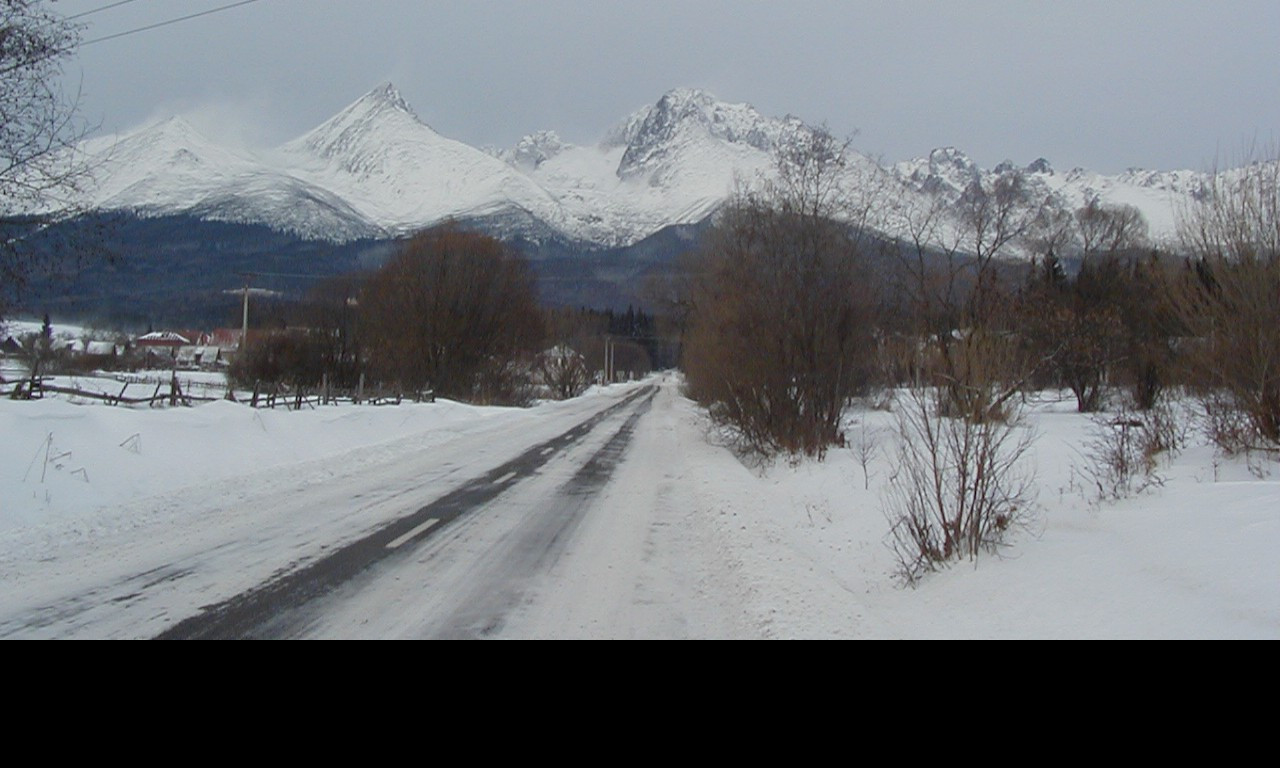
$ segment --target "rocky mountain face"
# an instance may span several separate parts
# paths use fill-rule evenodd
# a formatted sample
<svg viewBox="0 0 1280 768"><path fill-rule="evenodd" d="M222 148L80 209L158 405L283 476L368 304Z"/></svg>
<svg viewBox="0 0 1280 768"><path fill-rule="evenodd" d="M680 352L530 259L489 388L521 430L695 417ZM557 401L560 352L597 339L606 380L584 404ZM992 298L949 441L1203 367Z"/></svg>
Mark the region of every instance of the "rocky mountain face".
<svg viewBox="0 0 1280 768"><path fill-rule="evenodd" d="M624 119L597 145L575 147L550 130L530 134L510 150L484 151L440 135L420 119L390 84L375 89L311 132L274 149L251 152L222 147L177 117L115 140L95 140L83 148L100 169L89 207L144 216L192 216L203 220L262 225L303 238L339 243L396 236L449 219L481 225L500 236L538 242L557 240L583 250L627 247L668 227L703 222L740 186L771 178L779 151L814 129L795 117L767 118L748 105L721 102L703 91L679 88ZM925 157L882 168L861 154L850 157L848 185L879 184L876 194L887 203L868 221L890 237L899 225L894 213L926 200L956 201L970 188L1016 172L1024 181L1028 204L1070 213L1091 200L1135 206L1146 217L1153 240L1174 236L1177 213L1204 186L1202 173L1131 171L1111 177L1077 169L1060 174L1043 158L1021 168L1009 162L985 171L956 148L942 148Z"/></svg>
<svg viewBox="0 0 1280 768"><path fill-rule="evenodd" d="M616 174L622 179L644 178L651 184L660 184L694 159L695 155L711 153L722 144L735 145L769 155L793 133L806 129L798 119L775 120L766 118L749 105L724 103L703 92L689 89L676 89L664 95L653 108L645 110L643 120L629 120L627 125L633 125Z"/></svg>

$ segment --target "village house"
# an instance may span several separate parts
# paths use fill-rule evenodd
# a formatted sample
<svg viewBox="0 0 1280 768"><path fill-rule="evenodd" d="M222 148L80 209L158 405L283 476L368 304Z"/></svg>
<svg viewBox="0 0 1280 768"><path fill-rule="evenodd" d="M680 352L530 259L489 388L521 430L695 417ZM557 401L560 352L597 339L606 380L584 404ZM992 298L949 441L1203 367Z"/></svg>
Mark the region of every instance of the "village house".
<svg viewBox="0 0 1280 768"><path fill-rule="evenodd" d="M205 345L190 345L179 347L176 352L174 359L177 368L181 370L213 370L226 364L222 354L222 350L217 346Z"/></svg>
<svg viewBox="0 0 1280 768"><path fill-rule="evenodd" d="M155 331L139 337L134 341L137 347L144 349L158 349L175 350L180 347L192 345L192 341L183 335L169 331Z"/></svg>
<svg viewBox="0 0 1280 768"><path fill-rule="evenodd" d="M146 367L169 367L174 365L178 355L178 351L183 347L188 347L193 344L186 336L170 331L155 331L139 337L134 341Z"/></svg>
<svg viewBox="0 0 1280 768"><path fill-rule="evenodd" d="M0 382L10 382L29 377L31 372L28 363L28 353L14 337L8 335L0 344Z"/></svg>

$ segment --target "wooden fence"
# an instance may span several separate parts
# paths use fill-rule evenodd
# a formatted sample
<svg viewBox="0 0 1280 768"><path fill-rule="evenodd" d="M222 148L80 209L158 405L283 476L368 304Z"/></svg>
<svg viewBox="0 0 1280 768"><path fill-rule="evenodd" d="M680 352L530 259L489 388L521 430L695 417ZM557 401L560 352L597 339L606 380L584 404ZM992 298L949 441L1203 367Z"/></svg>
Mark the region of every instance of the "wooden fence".
<svg viewBox="0 0 1280 768"><path fill-rule="evenodd" d="M332 386L326 377L319 387L293 386L285 384L257 382L247 401L242 399L237 402L245 402L252 407L273 409L280 406L294 411L303 408L348 403L358 405L398 405L405 401L419 403L435 401L434 391L429 389L411 391L379 385L367 387L362 376L356 388L344 388ZM227 398L236 401L235 394L229 388Z"/></svg>
<svg viewBox="0 0 1280 768"><path fill-rule="evenodd" d="M176 376L171 379L166 390L165 382L157 382L150 396L128 396L130 385L137 387L138 382L123 382L121 389L114 393L103 390L87 389L81 386L63 386L52 384L53 377L34 376L16 382L13 389L6 392L0 391L0 395L17 400L28 400L41 399L47 394L61 394L69 396L102 401L109 405L183 406L189 407L200 402L211 402L220 398L193 395L185 391Z"/></svg>
<svg viewBox="0 0 1280 768"><path fill-rule="evenodd" d="M190 381L185 388L175 373L168 381L157 381L149 396L144 394L153 382L109 379L93 379L98 382L110 381L121 385L119 391L89 388L77 381L75 386L56 385L52 376L34 376L14 382L11 390L0 390L0 396L18 400L42 399L46 394L58 394L101 401L109 405L164 407L187 406L224 399L245 404L254 408L298 410L342 403L374 405L398 405L404 402L435 402L433 390L406 391L381 385L366 387L363 378L356 388L332 387L326 379L319 387L294 386L274 383L257 383L251 393L237 393L228 385L221 397L192 394ZM137 390L139 395L129 395L130 386Z"/></svg>

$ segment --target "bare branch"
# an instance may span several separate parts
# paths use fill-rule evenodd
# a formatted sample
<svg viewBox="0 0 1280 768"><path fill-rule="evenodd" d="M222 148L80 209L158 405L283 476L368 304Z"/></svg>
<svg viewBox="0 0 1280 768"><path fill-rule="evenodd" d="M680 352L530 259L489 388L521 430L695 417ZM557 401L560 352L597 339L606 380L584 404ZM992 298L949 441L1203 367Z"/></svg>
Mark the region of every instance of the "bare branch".
<svg viewBox="0 0 1280 768"><path fill-rule="evenodd" d="M79 28L48 9L44 3L33 0L9 0L0 5L0 292L0 312L5 299L12 299L27 280L37 257L27 241L31 234L77 213L78 192L88 179L90 169L75 149L89 129L78 116L79 94L64 94L58 83L64 62L73 54L79 42Z"/></svg>

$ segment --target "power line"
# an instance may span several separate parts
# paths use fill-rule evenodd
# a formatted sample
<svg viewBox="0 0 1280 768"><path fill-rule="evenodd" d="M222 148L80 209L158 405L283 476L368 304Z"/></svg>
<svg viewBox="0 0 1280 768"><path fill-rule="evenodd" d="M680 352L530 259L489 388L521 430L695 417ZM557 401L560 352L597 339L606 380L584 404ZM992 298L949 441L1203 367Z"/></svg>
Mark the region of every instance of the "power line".
<svg viewBox="0 0 1280 768"><path fill-rule="evenodd" d="M243 272L238 274L244 277L270 277L285 278L308 279L324 280L333 277L341 276L339 275L282 273L262 272Z"/></svg>
<svg viewBox="0 0 1280 768"><path fill-rule="evenodd" d="M202 17L218 13L238 7L258 2L258 0L240 0L240 1L180 17L93 39L80 43L81 47L116 39ZM133 0L122 0L122 2L130 2Z"/></svg>
<svg viewBox="0 0 1280 768"><path fill-rule="evenodd" d="M134 2L136 0L119 0L104 6L67 17L65 18L68 22L89 16L124 5Z"/></svg>
<svg viewBox="0 0 1280 768"><path fill-rule="evenodd" d="M214 14L242 6L258 2L258 0L242 0L200 12L93 39L64 48L52 50L28 60L16 62L0 69L0 75L38 64L43 61L74 52L78 48L143 32ZM115 4L106 6L71 17L72 19L88 15L127 3L134 0L119 0Z"/></svg>

